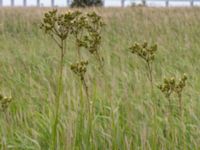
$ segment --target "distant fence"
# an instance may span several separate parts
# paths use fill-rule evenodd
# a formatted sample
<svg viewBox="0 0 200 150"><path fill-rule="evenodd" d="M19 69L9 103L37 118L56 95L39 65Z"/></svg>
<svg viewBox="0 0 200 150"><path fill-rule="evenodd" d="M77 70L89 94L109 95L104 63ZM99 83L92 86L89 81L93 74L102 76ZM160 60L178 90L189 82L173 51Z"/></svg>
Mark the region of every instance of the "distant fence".
<svg viewBox="0 0 200 150"><path fill-rule="evenodd" d="M121 3L120 7L125 7L125 2L129 1L130 2L133 4L138 2L142 4L142 5L146 5L148 1L153 2L165 2L165 6L167 7L169 6L169 2L171 1L172 2L189 2L190 4L190 6L194 6L194 2L200 2L200 0L104 0L103 1L105 4L105 1L117 1ZM61 5L64 6L68 6L68 8L73 0L49 0L51 4L50 6L53 7L57 6L55 5L55 1L64 1L66 2L65 5ZM35 0L35 5L36 7L40 7L44 5L40 2L43 0ZM27 5L27 1L29 0L21 0L22 2L22 6L26 7ZM0 7L3 7L4 5L4 1L7 1L8 3L9 0L0 0ZM10 0L10 5L12 7L16 6L15 4L15 0ZM33 1L34 1L34 0L30 0Z"/></svg>
<svg viewBox="0 0 200 150"><path fill-rule="evenodd" d="M36 5L34 6L40 7L42 5L41 0L35 0L36 1ZM70 6L70 4L72 0L59 0L62 1L66 1L66 6ZM10 2L10 6L14 7L15 5L15 0L10 0ZM0 7L5 6L3 5L4 1L9 1L9 0L0 0ZM26 7L27 5L27 1L29 0L21 0L23 1L23 5L22 6ZM54 7L55 5L55 0L48 0L51 2L51 6ZM32 1L34 0L32 0L30 0Z"/></svg>
<svg viewBox="0 0 200 150"><path fill-rule="evenodd" d="M186 2L190 4L189 6L193 7L195 3L196 2L200 2L200 0L132 0L132 4L137 3L135 2L140 2L140 4L145 5L143 6L147 5L147 2L160 2L165 3L165 6L168 7L171 1L172 2ZM121 0L121 7L124 7L125 6L125 2L128 0Z"/></svg>

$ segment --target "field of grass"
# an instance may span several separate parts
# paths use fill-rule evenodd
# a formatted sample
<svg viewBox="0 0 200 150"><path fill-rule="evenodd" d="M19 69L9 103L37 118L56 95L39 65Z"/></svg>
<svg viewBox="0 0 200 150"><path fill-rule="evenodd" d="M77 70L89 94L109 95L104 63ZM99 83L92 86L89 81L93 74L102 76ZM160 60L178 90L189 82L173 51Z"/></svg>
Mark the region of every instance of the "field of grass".
<svg viewBox="0 0 200 150"><path fill-rule="evenodd" d="M107 25L103 28L101 51L105 61L104 71L103 75L98 69L95 64L89 67L86 79L89 87L89 91L92 102L92 124L89 128L84 112L86 111L86 95L82 92L80 82L70 69L70 64L74 62L74 42L67 45L67 51L65 56L64 81L63 94L61 99L60 118L58 126L57 146L57 150L86 149L84 150L95 149L102 150L107 149L120 150L200 150L200 144L200 26L200 8L140 8L135 7L131 8L121 9L117 8L95 9L96 12L103 17ZM59 63L59 50L50 37L44 34L39 28L44 12L49 11L46 9L12 9L6 8L0 10L0 92L4 95L13 97L12 101L5 112L0 112L0 149L5 150L9 149L16 150L48 150L51 142L51 132L53 121L53 111L55 103L55 99L58 67ZM146 70L142 60L130 53L128 49L133 43L147 41L151 44L158 43L158 51L155 58L153 75L155 80L155 85L162 82L164 77L176 76L178 79L184 72L189 76L183 94L184 117L181 121L178 116L178 101L176 96L172 96L173 112L169 117L165 114L168 109L168 102L161 92L155 86L153 96L151 93L151 88L146 75ZM85 53L83 55L87 58L89 54ZM93 11L91 9L81 11ZM62 9L63 12L67 10Z"/></svg>

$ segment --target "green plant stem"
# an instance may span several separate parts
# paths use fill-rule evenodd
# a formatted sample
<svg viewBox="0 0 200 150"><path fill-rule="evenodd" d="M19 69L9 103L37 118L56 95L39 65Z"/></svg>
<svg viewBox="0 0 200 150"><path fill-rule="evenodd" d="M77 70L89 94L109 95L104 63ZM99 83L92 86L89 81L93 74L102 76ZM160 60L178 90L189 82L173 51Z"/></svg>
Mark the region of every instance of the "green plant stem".
<svg viewBox="0 0 200 150"><path fill-rule="evenodd" d="M183 143L183 149L185 150L186 149L185 138L186 140L185 133L184 118L183 119L184 115L183 107L182 100L182 96L181 92L179 93L177 93L179 101L179 106L180 114L180 118L183 131L182 129L182 135L183 139L182 137Z"/></svg>
<svg viewBox="0 0 200 150"><path fill-rule="evenodd" d="M80 48L79 44L78 39L76 39L76 47L79 60L80 62L81 60L81 55ZM75 37L77 38L79 37Z"/></svg>
<svg viewBox="0 0 200 150"><path fill-rule="evenodd" d="M153 78L152 71L152 67L149 61L147 61L148 77L148 78L150 82L152 93L153 91Z"/></svg>
<svg viewBox="0 0 200 150"><path fill-rule="evenodd" d="M86 94L87 100L87 104L88 112L90 115L90 101L89 96L88 87L86 83L85 79L82 75L81 80L82 84Z"/></svg>
<svg viewBox="0 0 200 150"><path fill-rule="evenodd" d="M78 46L77 48L78 52L78 57L80 61L81 59L80 47Z"/></svg>
<svg viewBox="0 0 200 150"><path fill-rule="evenodd" d="M91 114L92 116L91 111L91 107L90 100L89 96L88 87L85 80L84 76L82 76L81 79L82 84L86 94L87 99L87 103L88 115L88 145L90 146L91 145L90 141L92 132L92 118ZM90 147L89 148L90 150Z"/></svg>
<svg viewBox="0 0 200 150"><path fill-rule="evenodd" d="M167 98L169 105L169 113L172 113L172 106L170 96L167 96Z"/></svg>
<svg viewBox="0 0 200 150"><path fill-rule="evenodd" d="M181 93L178 93L179 105L180 115L182 121L183 118L183 110L182 101L182 97Z"/></svg>
<svg viewBox="0 0 200 150"><path fill-rule="evenodd" d="M101 71L102 69L103 71L103 67L104 65L98 52L96 52L96 56L98 61L99 61Z"/></svg>
<svg viewBox="0 0 200 150"><path fill-rule="evenodd" d="M63 81L63 76L64 60L64 42L65 41L61 40L60 48L61 48L60 64L59 73L59 77L57 87L57 93L55 101L55 118L52 130L52 145L51 149L54 150L58 149L56 148L57 146L57 127L59 120L59 113L60 101L62 93L63 86L62 79Z"/></svg>
<svg viewBox="0 0 200 150"><path fill-rule="evenodd" d="M117 146L116 141L116 133L117 133L116 129L117 131L115 122L115 118L114 114L115 116L113 108L111 108L111 115L112 121L111 119L112 123L112 127L111 125L112 131L112 149L115 150L117 149L117 147L116 144ZM111 105L111 107L112 107L112 106Z"/></svg>

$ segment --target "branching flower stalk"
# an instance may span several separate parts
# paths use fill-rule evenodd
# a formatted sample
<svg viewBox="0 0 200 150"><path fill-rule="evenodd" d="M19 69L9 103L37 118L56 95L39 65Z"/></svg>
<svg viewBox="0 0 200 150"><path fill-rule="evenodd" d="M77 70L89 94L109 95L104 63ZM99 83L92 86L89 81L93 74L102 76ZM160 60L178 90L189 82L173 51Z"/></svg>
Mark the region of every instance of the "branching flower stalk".
<svg viewBox="0 0 200 150"><path fill-rule="evenodd" d="M181 79L179 79L179 81L175 88L175 93L177 94L179 102L179 107L181 118L182 120L183 116L183 112L184 114L183 109L182 94L182 92L185 86L186 86L186 83L187 77L185 73Z"/></svg>
<svg viewBox="0 0 200 150"><path fill-rule="evenodd" d="M85 77L85 74L87 70L88 61L80 61L76 63L71 65L71 70L79 77L83 87L86 94L87 100L87 108L86 106L87 110L88 124L88 129L89 129L87 141L88 141L88 145L90 145L91 136L92 128L92 123L91 104L89 94L88 88Z"/></svg>
<svg viewBox="0 0 200 150"><path fill-rule="evenodd" d="M186 83L187 77L185 73L179 80L179 81L176 86L175 91L176 95L177 94L179 102L180 117L181 123L182 121L182 126L183 132L181 133L183 137L182 141L183 140L184 149L186 149L186 145L185 141L186 137L185 132L184 117L183 119L184 115L183 103L182 98L182 92L185 86L186 86Z"/></svg>
<svg viewBox="0 0 200 150"><path fill-rule="evenodd" d="M74 37L75 38L76 50L78 54L78 56L79 62L71 66L71 69L77 74L78 74L84 87L87 97L88 100L89 98L88 89L84 76L85 72L81 72L85 70L81 70L79 70L83 68L78 68L81 66L86 68L83 69L86 69L88 62L82 61L81 50L82 48L88 50L90 53L95 55L98 62L99 61L100 62L100 66L103 67L102 62L103 59L100 56L99 51L99 47L101 43L101 28L102 28L104 24L100 16L98 16L95 12L89 13L85 15L80 12L77 12L77 16L74 21L74 25L73 27L72 34Z"/></svg>
<svg viewBox="0 0 200 150"><path fill-rule="evenodd" d="M157 86L161 91L164 95L168 101L168 107L169 105L168 113L166 113L167 120L171 120L171 114L169 113L172 113L172 105L171 96L174 91L175 87L175 78L173 77L169 78L164 78L164 79L163 83ZM163 130L164 136L166 137L170 137L171 131L170 133L170 129L169 131L166 126L165 126ZM170 121L165 122L168 123L168 122L170 123ZM171 124L169 124L170 125L171 127Z"/></svg>
<svg viewBox="0 0 200 150"><path fill-rule="evenodd" d="M129 48L133 54L135 54L144 60L146 64L147 72L147 76L149 80L151 85L151 89L153 90L153 66L152 64L155 58L155 54L157 50L157 45L155 44L149 47L148 48L148 43L146 42L142 43L144 44L140 44L136 43L132 46Z"/></svg>
<svg viewBox="0 0 200 150"><path fill-rule="evenodd" d="M94 12L92 13L87 14L88 23L86 27L86 28L88 32L89 36L85 36L84 39L85 37L85 42L89 43L86 46L91 54L95 56L100 65L100 68L103 69L104 63L103 57L100 56L100 54L99 50L102 38L101 35L101 31L103 26L105 26L105 23L103 22L101 17L99 16Z"/></svg>
<svg viewBox="0 0 200 150"><path fill-rule="evenodd" d="M179 108L181 116L183 115L183 107L182 96L182 92L186 84L187 77L185 73L182 78L177 82L174 77L169 78L165 78L163 83L159 85L158 86L158 87L168 100L169 101L169 105L171 108L171 103L170 96L173 92L174 93L178 96L179 104Z"/></svg>
<svg viewBox="0 0 200 150"><path fill-rule="evenodd" d="M179 80L178 82L176 81L174 77L168 79L164 79L164 83L158 86L158 87L167 98L169 98L172 93L175 93L177 95L179 102L180 119L182 123L182 130L184 131L181 131L182 137L182 139L184 147L186 147L185 138L186 140L185 133L185 129L183 116L184 112L183 113L184 108L183 110L182 92L185 86L186 86L186 83L187 77L185 73ZM169 117L170 119L170 116Z"/></svg>
<svg viewBox="0 0 200 150"><path fill-rule="evenodd" d="M86 71L86 67L88 63L87 61L81 61L81 53L80 51L82 47L89 50L89 52L97 56L97 60L101 62L101 65L103 60L100 56L99 51L99 46L101 42L101 36L100 34L101 28L104 24L101 19L95 12L85 15L78 11L70 12L63 14L58 14L57 10L52 10L45 14L42 22L41 27L45 32L47 34L51 37L60 49L60 61L57 88L56 98L55 100L54 121L52 129L52 141L51 150L55 150L57 146L57 126L59 122L59 114L60 102L62 94L63 86L63 78L64 60L66 49L66 42L69 35L73 35L75 38L76 46L79 62L71 66L71 68L80 78L85 90L87 96L88 102L87 101L89 113L90 115L90 105L88 89L84 76Z"/></svg>
<svg viewBox="0 0 200 150"><path fill-rule="evenodd" d="M99 48L100 48L101 40L101 31L103 26L105 25L100 16L99 16L94 12L84 15L80 12L77 12L77 16L74 22L74 26L72 32L75 38L77 51L78 52L79 62L81 59L80 49L83 48L87 49L92 55L94 55L97 60L100 64L100 67L103 67L103 59L100 55Z"/></svg>
<svg viewBox="0 0 200 150"><path fill-rule="evenodd" d="M90 113L90 104L89 95L88 88L85 78L85 74L87 70L88 61L80 61L76 63L71 65L71 69L80 79L86 94L87 98L88 113Z"/></svg>
<svg viewBox="0 0 200 150"><path fill-rule="evenodd" d="M173 77L169 78L164 78L164 80L162 84L158 85L158 87L165 96L168 101L168 104L169 106L171 112L172 110L171 98L170 97L171 95L174 91L176 84L175 86L176 82L175 84L175 78Z"/></svg>
<svg viewBox="0 0 200 150"><path fill-rule="evenodd" d="M136 43L129 48L130 52L138 56L143 60L144 60L146 69L147 71L147 79L149 80L151 88L151 96L153 99L153 81L154 83L153 78L153 65L152 65L155 58L155 54L157 50L157 45L155 44L151 46L150 45L149 47L147 42L145 42L141 44ZM153 124L156 124L155 120L156 120L157 109L155 105L154 107L154 111L153 115L154 119L153 120ZM154 130L154 135L156 135L156 130ZM153 139L154 142L157 140Z"/></svg>
<svg viewBox="0 0 200 150"><path fill-rule="evenodd" d="M76 14L77 12L77 17L75 19L73 28L72 33L74 35L75 39L75 43L76 47L79 60L80 62L81 60L81 53L80 51L81 47L86 47L86 45L87 45L83 39L83 38L85 31L85 27L87 23L86 18L81 12L77 11Z"/></svg>
<svg viewBox="0 0 200 150"><path fill-rule="evenodd" d="M71 70L77 75L79 76L81 83L86 94L87 99L87 103L88 123L88 144L90 144L92 129L92 115L91 110L92 112L92 106L90 100L88 88L85 78L86 68L88 64L88 61L84 61L82 60L81 51L82 48L87 50L93 55L94 55L97 60L100 64L100 69L103 69L103 59L100 55L99 50L101 42L101 28L102 28L104 24L100 16L99 16L94 12L85 15L81 13L79 13L77 18L75 19L72 33L75 38L76 46L76 50L78 53L78 57L79 61L71 66Z"/></svg>
<svg viewBox="0 0 200 150"><path fill-rule="evenodd" d="M59 121L59 113L60 101L62 93L63 85L63 76L64 62L64 58L66 50L66 45L65 47L66 40L71 31L72 31L73 23L74 20L78 14L77 12L72 12L74 13L69 12L65 14L58 14L56 9L52 11L47 12L49 13L45 13L41 27L45 32L45 33L50 35L52 39L53 39L60 49L60 63L57 87L57 92L55 102L55 109L54 118L55 116L54 123L52 129L52 142L51 149L54 150L56 149L57 141L57 125Z"/></svg>

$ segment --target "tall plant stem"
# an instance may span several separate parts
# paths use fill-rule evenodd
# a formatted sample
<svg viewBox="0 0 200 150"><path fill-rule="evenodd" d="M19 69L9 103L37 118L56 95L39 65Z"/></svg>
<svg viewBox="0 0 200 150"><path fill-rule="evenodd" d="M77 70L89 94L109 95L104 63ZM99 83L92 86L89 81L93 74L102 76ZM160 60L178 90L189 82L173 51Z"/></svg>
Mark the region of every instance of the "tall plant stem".
<svg viewBox="0 0 200 150"><path fill-rule="evenodd" d="M77 53L79 61L81 61L81 55L80 48L78 40L78 37L76 37L77 41L76 39L76 45Z"/></svg>
<svg viewBox="0 0 200 150"><path fill-rule="evenodd" d="M88 145L91 145L90 142L92 131L92 118L91 114L92 116L91 110L90 97L89 96L88 87L85 80L84 76L81 77L82 84L86 94L87 100L87 105L88 113L87 111L88 115L88 130L89 128L88 133ZM89 148L90 150L90 147Z"/></svg>
<svg viewBox="0 0 200 150"><path fill-rule="evenodd" d="M182 94L180 93L176 93L178 94L179 104L180 114L180 118L182 126L183 132L182 133L183 147L184 150L186 149L185 138L186 140L185 133L184 118L183 101L182 103Z"/></svg>
<svg viewBox="0 0 200 150"><path fill-rule="evenodd" d="M87 100L87 104L88 112L90 115L90 100L89 96L88 87L85 80L84 76L82 76L81 79L82 84L86 94Z"/></svg>
<svg viewBox="0 0 200 150"><path fill-rule="evenodd" d="M171 114L172 112L172 107L171 100L170 96L165 97L167 98L169 107L169 112L167 112Z"/></svg>
<svg viewBox="0 0 200 150"><path fill-rule="evenodd" d="M181 121L183 118L183 110L182 97L181 93L178 93L179 105L180 115Z"/></svg>
<svg viewBox="0 0 200 150"><path fill-rule="evenodd" d="M100 68L103 72L103 69L104 65L100 56L98 52L96 52L96 55L98 62L99 60Z"/></svg>
<svg viewBox="0 0 200 150"><path fill-rule="evenodd" d="M57 148L57 127L59 120L59 113L60 101L62 93L63 85L63 76L64 60L64 40L61 40L60 48L61 50L60 61L59 76L57 86L57 92L55 100L55 118L52 130L52 145L51 149L54 150L58 149Z"/></svg>
<svg viewBox="0 0 200 150"><path fill-rule="evenodd" d="M148 78L150 82L151 88L152 93L153 91L153 79L152 70L152 66L150 62L148 60L147 64L148 74Z"/></svg>

